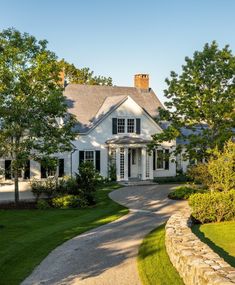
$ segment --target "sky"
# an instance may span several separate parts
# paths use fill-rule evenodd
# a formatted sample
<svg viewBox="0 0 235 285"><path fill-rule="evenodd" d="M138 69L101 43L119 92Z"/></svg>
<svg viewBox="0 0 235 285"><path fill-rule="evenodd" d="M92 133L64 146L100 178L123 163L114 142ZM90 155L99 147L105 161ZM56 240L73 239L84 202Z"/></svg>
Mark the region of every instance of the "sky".
<svg viewBox="0 0 235 285"><path fill-rule="evenodd" d="M133 86L133 78L136 73L146 73L150 75L150 85L161 100L165 101L163 90L167 87L165 83L165 78L169 77L171 69L179 74L186 55L192 58L194 50L202 50L205 43L216 40L221 48L228 43L234 53L235 47L235 15L235 0L94 0L0 0L0 29L13 27L22 32L26 32L33 35L38 39L48 39L48 48L54 51L60 59L62 58L78 67L89 67L98 75L108 76L112 77L114 85L123 86Z"/></svg>

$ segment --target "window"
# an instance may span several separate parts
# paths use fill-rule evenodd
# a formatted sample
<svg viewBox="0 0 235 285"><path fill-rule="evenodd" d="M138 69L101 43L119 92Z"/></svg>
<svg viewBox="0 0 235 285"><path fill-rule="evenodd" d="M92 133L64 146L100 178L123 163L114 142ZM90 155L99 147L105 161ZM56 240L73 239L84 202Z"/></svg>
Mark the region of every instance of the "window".
<svg viewBox="0 0 235 285"><path fill-rule="evenodd" d="M120 148L120 178L123 179L124 179L124 148Z"/></svg>
<svg viewBox="0 0 235 285"><path fill-rule="evenodd" d="M169 170L169 162L170 156L169 149L166 149L165 152L165 159L164 157L165 165L165 169L168 170Z"/></svg>
<svg viewBox="0 0 235 285"><path fill-rule="evenodd" d="M111 149L110 152L110 161L111 165L117 166L116 165L116 149Z"/></svg>
<svg viewBox="0 0 235 285"><path fill-rule="evenodd" d="M127 119L127 133L134 133L135 131L135 120L133 119Z"/></svg>
<svg viewBox="0 0 235 285"><path fill-rule="evenodd" d="M112 134L127 133L133 133L140 134L141 132L141 122L140 118L112 118Z"/></svg>
<svg viewBox="0 0 235 285"><path fill-rule="evenodd" d="M117 121L117 133L125 133L125 119L123 118L119 118Z"/></svg>
<svg viewBox="0 0 235 285"><path fill-rule="evenodd" d="M150 176L150 164L149 161L150 163L149 155L147 152L146 157L146 178L149 178Z"/></svg>
<svg viewBox="0 0 235 285"><path fill-rule="evenodd" d="M11 164L11 160L5 160L5 179L8 180L6 179L11 179L12 177L12 171Z"/></svg>
<svg viewBox="0 0 235 285"><path fill-rule="evenodd" d="M94 152L92 151L85 151L85 154L84 161L88 161L94 164Z"/></svg>
<svg viewBox="0 0 235 285"><path fill-rule="evenodd" d="M64 159L59 159L58 173L58 177L63 177L64 175Z"/></svg>
<svg viewBox="0 0 235 285"><path fill-rule="evenodd" d="M157 169L163 169L164 167L163 163L164 164L163 150L157 150Z"/></svg>

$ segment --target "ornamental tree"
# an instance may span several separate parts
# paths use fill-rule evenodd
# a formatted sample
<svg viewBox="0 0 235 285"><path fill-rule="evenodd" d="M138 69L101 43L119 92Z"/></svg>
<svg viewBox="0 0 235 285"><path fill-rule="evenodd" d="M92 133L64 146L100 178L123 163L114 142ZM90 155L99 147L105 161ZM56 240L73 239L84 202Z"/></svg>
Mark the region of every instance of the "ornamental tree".
<svg viewBox="0 0 235 285"><path fill-rule="evenodd" d="M15 184L15 202L18 203L19 199L19 172L24 166L27 160L32 159L39 160L43 157L52 155L57 152L69 151L71 147L70 141L74 138L74 134L71 130L75 122L75 118L67 113L67 108L65 99L59 77L60 69L56 55L47 49L47 41L43 40L37 41L35 37L25 33L21 33L14 29L7 29L0 32L0 140L0 156L3 158L8 158L12 160L12 164Z"/></svg>
<svg viewBox="0 0 235 285"><path fill-rule="evenodd" d="M226 141L232 137L235 124L235 57L227 45L223 49L219 49L217 44L214 40L211 44L206 43L202 51L196 51L192 58L185 57L185 63L182 67L182 71L180 75L172 71L170 78L165 79L168 87L165 91L165 95L168 100L165 104L168 109L160 109L158 122L165 121L169 122L168 127L160 134L154 134L151 148L164 141L169 141L178 137L180 142L177 146L176 152L180 152L184 146L186 156L192 159L200 159L208 157L207 149L212 149L216 146L221 149ZM182 132L182 128L187 129L187 134ZM183 143L187 140L187 144Z"/></svg>

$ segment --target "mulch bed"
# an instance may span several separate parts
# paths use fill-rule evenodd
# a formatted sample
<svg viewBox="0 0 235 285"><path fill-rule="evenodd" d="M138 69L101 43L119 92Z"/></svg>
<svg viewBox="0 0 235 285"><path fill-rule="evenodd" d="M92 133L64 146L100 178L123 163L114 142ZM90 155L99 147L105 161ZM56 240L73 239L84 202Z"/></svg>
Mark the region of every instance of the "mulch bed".
<svg viewBox="0 0 235 285"><path fill-rule="evenodd" d="M13 202L9 202L1 203L0 205L0 209L9 210L20 209L24 210L22 209L36 209L36 202L32 201L20 201L17 205Z"/></svg>

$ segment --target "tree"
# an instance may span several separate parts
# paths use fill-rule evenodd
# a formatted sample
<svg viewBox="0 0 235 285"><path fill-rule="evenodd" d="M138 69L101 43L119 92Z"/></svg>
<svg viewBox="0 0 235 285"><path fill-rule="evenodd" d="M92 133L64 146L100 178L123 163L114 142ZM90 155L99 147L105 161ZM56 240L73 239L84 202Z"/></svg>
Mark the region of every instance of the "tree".
<svg viewBox="0 0 235 285"><path fill-rule="evenodd" d="M168 109L161 109L159 115L158 122L165 121L169 121L170 123L163 133L154 135L151 147L164 141L169 141L177 137L182 141L189 141L184 146L186 150L186 156L192 159L200 159L208 157L207 149L212 149L216 146L221 149L226 141L234 135L232 129L235 125L235 58L228 46L220 50L216 42L210 44L206 44L202 52L196 51L191 59L187 57L185 59L186 64L182 66L182 73L179 75L172 71L170 79L165 79L168 87L164 92L167 99L170 99L165 104ZM176 152L181 152L183 144L178 144ZM187 129L188 135L182 132L183 127Z"/></svg>
<svg viewBox="0 0 235 285"><path fill-rule="evenodd" d="M67 113L67 108L59 76L60 70L56 55L47 49L47 41L37 41L36 38L26 33L21 34L20 32L14 29L8 29L0 32L0 118L1 122L0 137L0 157L11 157L14 175L15 187L15 202L18 203L19 199L19 190L18 175L28 159L39 160L46 156L51 156L57 152L69 151L71 148L71 141L75 136L72 130L75 122L75 118Z"/></svg>
<svg viewBox="0 0 235 285"><path fill-rule="evenodd" d="M110 77L98 76L94 76L94 72L92 71L88 68L84 68L78 69L80 68L75 67L75 65L69 63L62 59L59 63L60 68L64 70L65 74L65 78L67 82L72 83L82 84L91 85L99 85L112 86L112 78Z"/></svg>

